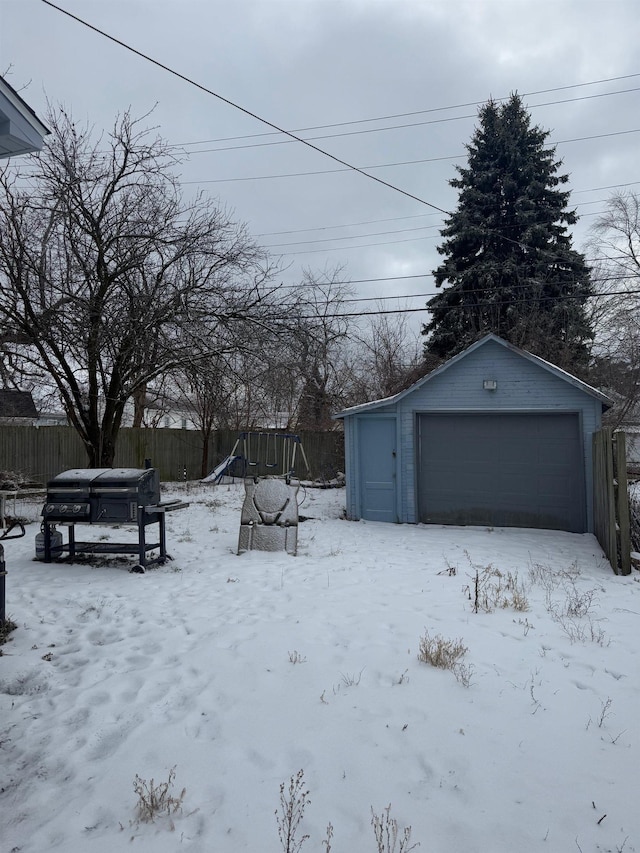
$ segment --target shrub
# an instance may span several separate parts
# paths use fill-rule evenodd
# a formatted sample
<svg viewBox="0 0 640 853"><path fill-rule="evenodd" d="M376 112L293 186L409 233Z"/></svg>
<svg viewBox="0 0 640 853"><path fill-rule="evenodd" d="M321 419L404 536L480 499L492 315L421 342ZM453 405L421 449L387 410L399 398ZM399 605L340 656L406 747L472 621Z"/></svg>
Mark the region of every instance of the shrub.
<svg viewBox="0 0 640 853"><path fill-rule="evenodd" d="M382 816L378 816L371 808L372 814L371 826L373 826L377 848L376 846L377 853L395 853L397 845L399 832L398 821L394 818L390 818L390 813L391 805L382 811ZM407 853L419 846L419 843L410 845L411 835L411 825L403 829L398 850L398 853Z"/></svg>
<svg viewBox="0 0 640 853"><path fill-rule="evenodd" d="M468 650L463 644L461 639L454 640L446 639L439 635L431 636L427 630L420 639L419 644L418 659L435 667L452 671L457 680L464 686L469 687L473 670L471 666L465 664L461 660Z"/></svg>
<svg viewBox="0 0 640 853"><path fill-rule="evenodd" d="M578 589L575 576L569 576L563 575L558 581L565 599L561 601L554 600L553 596L554 588L550 585L546 586L545 597L545 606L552 619L560 625L572 643L577 642L592 642L604 646L609 644L605 633L594 614L598 602L597 595L597 590L593 588L584 590Z"/></svg>
<svg viewBox="0 0 640 853"><path fill-rule="evenodd" d="M431 636L426 630L425 634L420 638L418 659L435 667L445 669L451 669L455 664L468 650L463 644L461 639L455 640L449 640L444 638L440 635Z"/></svg>
<svg viewBox="0 0 640 853"><path fill-rule="evenodd" d="M170 815L182 810L180 809L187 789L183 788L179 796L175 797L172 791L175 778L175 765L169 772L168 781L155 785L153 778L148 782L136 774L133 786L138 798L136 806L138 821L147 822L153 822L155 817L163 813Z"/></svg>
<svg viewBox="0 0 640 853"><path fill-rule="evenodd" d="M6 619L0 622L0 645L1 645L7 642L9 637L9 634L17 628L17 624L10 619ZM0 656L2 653L0 650Z"/></svg>
<svg viewBox="0 0 640 853"><path fill-rule="evenodd" d="M29 485L31 481L28 476L20 472L16 471L0 470L0 490L16 491Z"/></svg>
<svg viewBox="0 0 640 853"><path fill-rule="evenodd" d="M305 789L303 769L301 769L295 776L291 776L288 789L285 793L285 783L280 784L280 812L275 811L279 837L284 853L299 853L304 841L308 839L309 835L302 835L298 840L296 836L306 807L309 803L309 791Z"/></svg>
<svg viewBox="0 0 640 853"><path fill-rule="evenodd" d="M468 586L465 588L472 603L472 608L475 613L482 611L488 613L498 609L510 608L520 612L526 612L529 608L525 585L518 577L517 572L502 572L491 565L481 568L472 564L475 571L472 580L472 588Z"/></svg>
<svg viewBox="0 0 640 853"><path fill-rule="evenodd" d="M283 782L280 786L280 810L275 812L283 853L299 853L304 842L310 837L306 834L298 838L297 833L303 818L306 807L310 802L309 793L304 782L304 773L302 768L295 776L291 776L287 791ZM378 816L371 807L372 818L371 823L375 836L377 853L408 853L418 847L419 843L411 844L411 826L403 828L401 833L396 819L390 817L391 804ZM331 853L334 828L330 821L326 830L326 838L321 842L325 853Z"/></svg>

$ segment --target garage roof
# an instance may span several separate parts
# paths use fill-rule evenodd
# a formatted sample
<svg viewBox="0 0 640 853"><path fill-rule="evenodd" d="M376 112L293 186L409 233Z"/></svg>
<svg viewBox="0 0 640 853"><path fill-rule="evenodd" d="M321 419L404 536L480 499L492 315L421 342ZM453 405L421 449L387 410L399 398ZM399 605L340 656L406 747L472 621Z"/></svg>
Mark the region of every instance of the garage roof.
<svg viewBox="0 0 640 853"><path fill-rule="evenodd" d="M447 370L452 366L489 342L494 342L535 364L554 375L602 402L603 410L609 409L613 405L613 401L601 392L564 370L537 356L519 348L494 334L488 334L460 353L450 359L406 389L392 396L347 408L337 413L332 417L339 419L352 415L396 403Z"/></svg>

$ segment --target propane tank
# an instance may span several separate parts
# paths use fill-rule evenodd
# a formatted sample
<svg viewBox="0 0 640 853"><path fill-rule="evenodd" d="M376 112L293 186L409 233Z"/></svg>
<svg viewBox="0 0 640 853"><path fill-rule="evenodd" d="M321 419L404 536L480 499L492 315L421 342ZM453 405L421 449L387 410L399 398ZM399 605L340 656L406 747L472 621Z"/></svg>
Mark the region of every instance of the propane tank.
<svg viewBox="0 0 640 853"><path fill-rule="evenodd" d="M53 525L50 525L51 558L54 559L60 557L62 553L63 538L61 532L56 529ZM35 540L35 560L45 561L45 527L43 523L41 526L41 532L36 535Z"/></svg>

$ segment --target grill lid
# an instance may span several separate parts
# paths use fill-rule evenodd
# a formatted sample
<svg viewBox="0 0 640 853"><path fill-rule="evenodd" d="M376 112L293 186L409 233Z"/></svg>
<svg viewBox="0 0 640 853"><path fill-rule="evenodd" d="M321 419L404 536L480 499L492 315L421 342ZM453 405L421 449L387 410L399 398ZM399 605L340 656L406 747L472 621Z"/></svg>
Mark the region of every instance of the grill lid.
<svg viewBox="0 0 640 853"><path fill-rule="evenodd" d="M43 512L44 520L64 522L85 521L91 523L132 523L137 521L138 506L148 507L158 505L160 501L160 486L158 470L151 468L103 468L99 469L72 469L61 473L48 482L46 503Z"/></svg>
<svg viewBox="0 0 640 853"><path fill-rule="evenodd" d="M76 483L80 486L86 487L95 479L111 470L112 469L71 469L57 475L48 482L48 487L55 487L59 484L66 485Z"/></svg>
<svg viewBox="0 0 640 853"><path fill-rule="evenodd" d="M92 483L93 488L99 487L112 483L124 486L138 483L146 479L153 479L156 470L151 468L147 469L121 468L119 469L110 469L100 470Z"/></svg>
<svg viewBox="0 0 640 853"><path fill-rule="evenodd" d="M80 486L99 486L105 481L130 484L137 483L145 478L153 475L155 469L146 469L124 468L116 469L104 468L102 469L73 469L60 473L48 482L48 487L76 483Z"/></svg>

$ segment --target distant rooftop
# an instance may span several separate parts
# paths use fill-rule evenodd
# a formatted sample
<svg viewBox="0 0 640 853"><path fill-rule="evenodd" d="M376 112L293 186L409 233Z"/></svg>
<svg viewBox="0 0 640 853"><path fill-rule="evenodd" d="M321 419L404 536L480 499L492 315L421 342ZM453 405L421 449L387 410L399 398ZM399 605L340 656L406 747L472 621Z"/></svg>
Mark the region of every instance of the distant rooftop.
<svg viewBox="0 0 640 853"><path fill-rule="evenodd" d="M36 419L38 415L32 396L30 392L13 390L0 390L0 418L15 418Z"/></svg>

